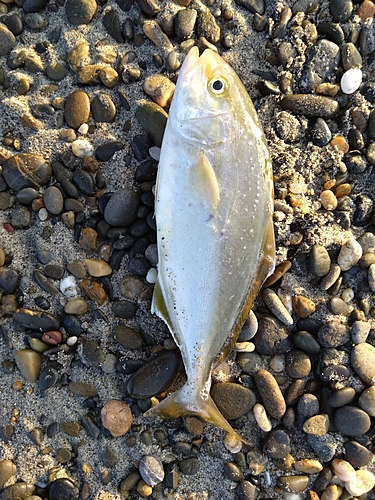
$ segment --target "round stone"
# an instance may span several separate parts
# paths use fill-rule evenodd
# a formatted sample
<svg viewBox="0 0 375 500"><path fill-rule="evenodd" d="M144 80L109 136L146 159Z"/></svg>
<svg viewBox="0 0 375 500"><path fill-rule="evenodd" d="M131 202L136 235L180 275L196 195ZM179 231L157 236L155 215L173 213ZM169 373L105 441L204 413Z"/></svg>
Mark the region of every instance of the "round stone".
<svg viewBox="0 0 375 500"><path fill-rule="evenodd" d="M345 487L348 493L353 496L357 498L369 492L374 489L375 483L375 475L371 472L367 470L363 469L358 469L360 470L355 471L355 475L349 482L345 483Z"/></svg>
<svg viewBox="0 0 375 500"><path fill-rule="evenodd" d="M51 214L56 215L62 212L64 203L64 199L60 189L54 186L49 186L45 191L43 195L43 199L45 207Z"/></svg>
<svg viewBox="0 0 375 500"><path fill-rule="evenodd" d="M97 8L97 4L95 0L67 0L65 3L65 11L69 22L74 25L87 24L90 22Z"/></svg>
<svg viewBox="0 0 375 500"><path fill-rule="evenodd" d="M256 402L256 398L253 392L239 384L228 382L221 382L213 385L211 389L211 396L219 410L225 418L230 420L238 418L249 412Z"/></svg>
<svg viewBox="0 0 375 500"><path fill-rule="evenodd" d="M265 444L265 449L266 453L269 457L274 458L281 459L285 457L290 453L291 449L291 444L290 440L289 433L286 429L276 428L271 431L268 435Z"/></svg>
<svg viewBox="0 0 375 500"><path fill-rule="evenodd" d="M156 457L151 455L146 455L142 457L139 463L139 471L142 477L146 484L150 486L154 486L159 483L163 481L165 475L162 462Z"/></svg>
<svg viewBox="0 0 375 500"><path fill-rule="evenodd" d="M48 498L51 500L78 500L80 495L79 489L74 482L67 478L60 478L50 483L49 488Z"/></svg>
<svg viewBox="0 0 375 500"><path fill-rule="evenodd" d="M346 452L345 457L353 466L357 468L365 466L369 464L372 460L374 456L372 452L362 445L355 441L348 441L344 443L344 447Z"/></svg>
<svg viewBox="0 0 375 500"><path fill-rule="evenodd" d="M92 112L94 119L98 122L105 122L110 123L114 121L116 114L116 107L111 98L108 94L102 93L98 93L94 98L91 106Z"/></svg>
<svg viewBox="0 0 375 500"><path fill-rule="evenodd" d="M349 312L349 307L344 300L339 297L332 297L329 302L329 308L332 313L336 315L344 315L346 316Z"/></svg>
<svg viewBox="0 0 375 500"><path fill-rule="evenodd" d="M65 120L69 127L77 130L80 126L88 121L90 112L90 101L88 96L86 92L79 90L75 90L68 96L65 102L64 110L64 114Z"/></svg>
<svg viewBox="0 0 375 500"><path fill-rule="evenodd" d="M340 83L342 91L346 94L353 94L360 86L362 82L362 70L358 68L349 68L343 75Z"/></svg>
<svg viewBox="0 0 375 500"><path fill-rule="evenodd" d="M319 328L318 335L318 340L320 344L324 347L337 347L343 345L349 341L350 341L350 332L347 326L335 320L330 320L326 324Z"/></svg>
<svg viewBox="0 0 375 500"><path fill-rule="evenodd" d="M310 269L316 276L321 277L327 275L330 269L331 261L330 257L326 248L321 245L316 244L311 248L310 255Z"/></svg>
<svg viewBox="0 0 375 500"><path fill-rule="evenodd" d="M80 315L85 314L88 310L88 305L87 301L81 298L76 297L67 302L64 308L65 313L67 314L76 315Z"/></svg>
<svg viewBox="0 0 375 500"><path fill-rule="evenodd" d="M113 336L116 341L124 347L128 349L140 349L143 344L143 339L140 333L133 329L125 325L116 325L113 331Z"/></svg>
<svg viewBox="0 0 375 500"><path fill-rule="evenodd" d="M294 335L293 340L294 344L300 349L308 354L317 354L320 350L320 345L312 334L306 331L299 331Z"/></svg>
<svg viewBox="0 0 375 500"><path fill-rule="evenodd" d="M336 209L338 204L337 198L336 197L334 193L330 190L325 190L321 192L320 196L320 200L323 207L327 210L332 211Z"/></svg>
<svg viewBox="0 0 375 500"><path fill-rule="evenodd" d="M338 254L337 262L340 267L342 271L347 271L359 261L362 255L362 247L354 238L350 238L341 248L339 255Z"/></svg>
<svg viewBox="0 0 375 500"><path fill-rule="evenodd" d="M372 385L372 386L364 390L361 394L358 400L359 405L366 413L372 417L374 417L375 415L375 385Z"/></svg>
<svg viewBox="0 0 375 500"><path fill-rule="evenodd" d="M310 434L316 436L323 436L328 432L330 423L328 415L323 414L321 415L315 415L309 418L304 422L303 426L303 430L306 434Z"/></svg>
<svg viewBox="0 0 375 500"><path fill-rule="evenodd" d="M137 220L137 213L140 203L139 195L134 191L128 188L123 188L123 189L116 191L109 199L104 211L104 217L107 223L113 226L129 226Z"/></svg>
<svg viewBox="0 0 375 500"><path fill-rule="evenodd" d="M175 85L170 79L165 76L161 74L154 74L147 77L146 78L143 85L144 91L162 108L169 104L173 96L175 89ZM148 108L150 112L154 108Z"/></svg>
<svg viewBox="0 0 375 500"><path fill-rule="evenodd" d="M5 459L1 461L0 462L0 488L1 490L11 477L15 476L16 472L16 466L11 460Z"/></svg>
<svg viewBox="0 0 375 500"><path fill-rule="evenodd" d="M349 403L354 399L355 395L355 390L351 387L345 387L336 391L329 397L328 402L331 407L336 408L343 406Z"/></svg>
<svg viewBox="0 0 375 500"><path fill-rule="evenodd" d="M290 377L298 379L305 377L310 373L311 369L311 362L309 356L305 352L297 350L293 350L287 353L285 363L287 373Z"/></svg>
<svg viewBox="0 0 375 500"><path fill-rule="evenodd" d="M285 414L286 406L284 398L279 386L276 381L275 377L271 373L266 370L261 369L254 373L254 379L262 400L268 414L274 418L281 418Z"/></svg>
<svg viewBox="0 0 375 500"><path fill-rule="evenodd" d="M2 164L2 173L5 180L9 187L14 190L17 191L27 187L39 188L48 182L52 174L52 169L50 163L41 156L29 153L20 153L9 158Z"/></svg>
<svg viewBox="0 0 375 500"><path fill-rule="evenodd" d="M14 35L5 25L6 24L1 23L0 26L0 56L5 56L9 54L14 47L16 45L17 41Z"/></svg>
<svg viewBox="0 0 375 500"><path fill-rule="evenodd" d="M192 458L187 458L179 462L179 468L180 472L186 475L194 475L199 471L200 467L200 463L198 458L196 457L190 457Z"/></svg>
<svg viewBox="0 0 375 500"><path fill-rule="evenodd" d="M371 425L371 421L369 415L365 412L359 408L351 406L345 406L337 409L334 415L334 423L338 430L343 434L349 436L361 436L369 430Z"/></svg>
<svg viewBox="0 0 375 500"><path fill-rule="evenodd" d="M306 318L315 311L316 307L314 301L304 296L300 295L295 295L292 300L292 305L294 310L299 318Z"/></svg>
<svg viewBox="0 0 375 500"><path fill-rule="evenodd" d="M375 382L375 347L369 344L365 343L361 343L353 347L351 353L351 364L354 370L365 383L372 386Z"/></svg>
<svg viewBox="0 0 375 500"><path fill-rule="evenodd" d="M355 475L355 470L353 467L348 461L340 459L335 458L332 462L332 468L333 472L337 475L340 480L344 482L350 481Z"/></svg>
<svg viewBox="0 0 375 500"><path fill-rule="evenodd" d="M105 428L108 429L112 436L116 437L121 436L127 433L131 426L133 417L129 406L125 403L121 401L113 400L109 400L104 406L101 411L102 422Z"/></svg>

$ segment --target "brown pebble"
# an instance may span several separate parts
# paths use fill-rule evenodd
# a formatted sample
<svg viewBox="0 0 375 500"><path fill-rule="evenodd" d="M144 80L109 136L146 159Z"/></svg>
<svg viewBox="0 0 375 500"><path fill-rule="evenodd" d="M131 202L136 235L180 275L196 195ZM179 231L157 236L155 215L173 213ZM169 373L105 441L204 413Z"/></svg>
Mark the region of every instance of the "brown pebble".
<svg viewBox="0 0 375 500"><path fill-rule="evenodd" d="M2 267L4 265L5 261L6 258L5 253L2 247L0 247L0 267Z"/></svg>
<svg viewBox="0 0 375 500"><path fill-rule="evenodd" d="M99 77L101 81L107 88L111 88L112 89L116 87L120 82L120 77L116 70L109 66L106 66L99 71Z"/></svg>
<svg viewBox="0 0 375 500"><path fill-rule="evenodd" d="M204 423L200 418L193 416L189 417L186 417L184 421L186 430L191 434L194 436L201 436L203 432L204 428Z"/></svg>
<svg viewBox="0 0 375 500"><path fill-rule="evenodd" d="M264 406L269 415L274 418L281 418L285 414L286 408L285 400L278 384L274 376L266 370L262 369L254 372L254 379L262 400Z"/></svg>
<svg viewBox="0 0 375 500"><path fill-rule="evenodd" d="M320 498L318 494L314 491L312 490L308 490L306 498L306 500L320 500Z"/></svg>
<svg viewBox="0 0 375 500"><path fill-rule="evenodd" d="M316 307L313 301L310 299L301 295L295 295L292 300L292 304L293 308L297 315L301 318L305 318L307 317L314 312Z"/></svg>
<svg viewBox="0 0 375 500"><path fill-rule="evenodd" d="M101 285L97 282L93 280L89 279L85 279L79 283L80 287L89 298L94 301L100 306L104 303L107 297L106 293Z"/></svg>
<svg viewBox="0 0 375 500"><path fill-rule="evenodd" d="M105 428L115 437L121 436L127 433L132 423L133 418L132 413L129 406L125 403L121 401L115 400L109 400L104 406L101 411L102 422Z"/></svg>
<svg viewBox="0 0 375 500"><path fill-rule="evenodd" d="M324 182L324 186L323 186L325 190L326 190L330 189L334 187L336 183L336 180L335 179L332 179L328 180Z"/></svg>
<svg viewBox="0 0 375 500"><path fill-rule="evenodd" d="M82 164L82 169L87 171L91 173L96 173L100 168L101 166L100 162L94 157L92 156L88 156L83 159Z"/></svg>
<svg viewBox="0 0 375 500"><path fill-rule="evenodd" d="M335 187L333 191L334 191L335 196L338 198L349 195L352 189L352 188L351 184L347 183L343 183Z"/></svg>
<svg viewBox="0 0 375 500"><path fill-rule="evenodd" d="M75 225L75 214L73 211L69 211L61 214L61 218L65 226L70 229L74 229Z"/></svg>
<svg viewBox="0 0 375 500"><path fill-rule="evenodd" d="M370 0L364 0L359 6L356 13L360 18L362 22L364 22L368 19L372 17L374 17L375 11L375 7L374 3Z"/></svg>
<svg viewBox="0 0 375 500"><path fill-rule="evenodd" d="M97 389L92 385L81 382L70 382L68 386L70 391L77 396L89 398L97 397L98 395Z"/></svg>
<svg viewBox="0 0 375 500"><path fill-rule="evenodd" d="M19 370L24 378L29 382L35 382L38 378L40 372L41 364L41 358L39 354L35 351L31 349L22 349L14 352L14 357L15 361Z"/></svg>
<svg viewBox="0 0 375 500"><path fill-rule="evenodd" d="M44 202L42 198L37 198L32 201L31 207L32 211L37 212L42 208L44 207Z"/></svg>
<svg viewBox="0 0 375 500"><path fill-rule="evenodd" d="M86 266L88 272L91 276L95 277L99 277L106 276L112 273L112 269L110 265L104 261L99 259L84 259L84 262Z"/></svg>
<svg viewBox="0 0 375 500"><path fill-rule="evenodd" d="M336 135L330 142L331 146L337 151L346 154L349 150L349 146L345 138L341 135Z"/></svg>
<svg viewBox="0 0 375 500"><path fill-rule="evenodd" d="M126 276L121 279L120 284L120 292L123 297L129 299L137 299L145 287L143 280L139 278L130 276Z"/></svg>
<svg viewBox="0 0 375 500"><path fill-rule="evenodd" d="M263 286L265 288L269 287L275 283L277 281L290 269L292 265L290 261L284 261L276 267L272 275L268 277Z"/></svg>
<svg viewBox="0 0 375 500"><path fill-rule="evenodd" d="M137 492L143 497L148 497L152 494L153 490L153 488L147 484L144 480L140 480L137 485Z"/></svg>
<svg viewBox="0 0 375 500"><path fill-rule="evenodd" d="M337 198L331 190L325 190L321 192L320 196L320 200L322 205L326 210L330 210L331 211L336 209L338 204Z"/></svg>
<svg viewBox="0 0 375 500"><path fill-rule="evenodd" d="M69 421L65 422L61 422L59 425L62 432L72 437L77 437L81 428L81 425L77 422L72 421Z"/></svg>
<svg viewBox="0 0 375 500"><path fill-rule="evenodd" d="M15 391L20 391L24 387L24 383L20 380L18 379L13 382L12 387Z"/></svg>
<svg viewBox="0 0 375 500"><path fill-rule="evenodd" d="M159 106L164 107L170 102L173 96L175 89L175 84L165 76L160 74L156 74L146 77L146 78L143 86L144 90Z"/></svg>
<svg viewBox="0 0 375 500"><path fill-rule="evenodd" d="M97 245L97 240L98 234L94 229L90 228L84 228L82 231L81 236L79 239L79 246L84 249L87 250L95 250Z"/></svg>
<svg viewBox="0 0 375 500"><path fill-rule="evenodd" d="M75 315L81 315L86 313L88 309L88 305L86 300L82 299L83 298L76 297L67 302L64 308L65 313Z"/></svg>
<svg viewBox="0 0 375 500"><path fill-rule="evenodd" d="M62 335L60 331L56 330L57 331L49 331L44 333L41 338L42 341L49 345L57 345L61 343L62 341Z"/></svg>
<svg viewBox="0 0 375 500"><path fill-rule="evenodd" d="M330 423L329 416L326 414L322 414L320 415L315 415L309 418L304 422L303 427L303 431L308 434L318 436L323 436L328 432Z"/></svg>
<svg viewBox="0 0 375 500"><path fill-rule="evenodd" d="M9 316L11 316L17 309L19 307L16 295L10 294L8 295L4 295L1 300L1 296L0 294L1 306L1 310L2 314Z"/></svg>
<svg viewBox="0 0 375 500"><path fill-rule="evenodd" d="M67 98L65 102L64 113L65 119L69 127L74 129L78 129L82 124L87 122L90 112L90 101L88 96L86 92L80 90L76 90L71 93Z"/></svg>
<svg viewBox="0 0 375 500"><path fill-rule="evenodd" d="M320 84L316 87L315 91L318 95L319 94L331 97L335 97L335 96L338 92L340 89L339 85L334 84L327 82L324 83Z"/></svg>
<svg viewBox="0 0 375 500"><path fill-rule="evenodd" d="M353 126L361 132L365 132L367 128L368 121L368 117L360 108L356 107L355 107L351 109L351 115Z"/></svg>

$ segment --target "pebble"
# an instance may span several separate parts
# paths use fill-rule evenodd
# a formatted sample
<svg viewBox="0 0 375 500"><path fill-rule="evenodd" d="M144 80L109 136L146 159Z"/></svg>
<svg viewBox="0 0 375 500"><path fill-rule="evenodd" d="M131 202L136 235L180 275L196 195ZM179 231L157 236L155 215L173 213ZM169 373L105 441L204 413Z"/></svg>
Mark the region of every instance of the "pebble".
<svg viewBox="0 0 375 500"><path fill-rule="evenodd" d="M43 199L45 207L51 214L56 215L62 212L63 208L64 200L63 196L61 192L58 188L54 186L49 186L45 191L43 195Z"/></svg>
<svg viewBox="0 0 375 500"><path fill-rule="evenodd" d="M289 338L286 327L275 318L268 315L258 318L258 330L256 335L254 336L253 341L256 347L256 350L259 355L273 355L276 353L280 354L286 352L291 349L292 344Z"/></svg>
<svg viewBox="0 0 375 500"><path fill-rule="evenodd" d="M336 320L331 320L319 328L318 335L318 340L321 346L326 347L338 347L350 341L350 332L347 326L341 323Z"/></svg>
<svg viewBox="0 0 375 500"><path fill-rule="evenodd" d="M359 405L369 416L374 417L375 415L375 385L372 385L372 386L364 390L361 394L358 400Z"/></svg>
<svg viewBox="0 0 375 500"><path fill-rule="evenodd" d="M94 179L91 173L82 169L77 169L72 177L72 181L82 194L88 197L94 196L96 191Z"/></svg>
<svg viewBox="0 0 375 500"><path fill-rule="evenodd" d="M286 372L290 377L298 379L306 377L310 373L311 369L311 362L309 356L305 352L297 350L292 350L286 354L285 364Z"/></svg>
<svg viewBox="0 0 375 500"><path fill-rule="evenodd" d="M350 238L341 248L337 260L337 262L340 267L342 271L347 271L359 261L362 256L362 247L354 238Z"/></svg>
<svg viewBox="0 0 375 500"><path fill-rule="evenodd" d="M250 411L253 407L256 401L256 397L252 390L242 386L242 385L230 382L220 382L213 385L211 389L211 396L219 410L226 419L230 420L239 418Z"/></svg>
<svg viewBox="0 0 375 500"><path fill-rule="evenodd" d="M344 443L345 453L345 457L353 466L357 468L362 467L368 465L372 461L374 454L364 446L355 441L347 441Z"/></svg>
<svg viewBox="0 0 375 500"><path fill-rule="evenodd" d="M320 201L323 207L327 210L332 211L336 209L338 205L338 202L336 197L334 193L330 190L325 190L320 193Z"/></svg>
<svg viewBox="0 0 375 500"><path fill-rule="evenodd" d="M253 413L256 421L261 430L265 432L269 432L272 428L272 424L270 420L267 415L266 411L263 405L256 403L253 408Z"/></svg>
<svg viewBox="0 0 375 500"><path fill-rule="evenodd" d="M187 458L179 462L179 468L180 472L186 475L193 475L197 474L200 469L200 463L198 458L196 457L190 457L192 458Z"/></svg>
<svg viewBox="0 0 375 500"><path fill-rule="evenodd" d="M308 117L319 117L324 119L333 118L339 111L339 105L338 101L326 96L311 94L291 94L282 98L280 102L281 107L294 112L298 114L302 114Z"/></svg>
<svg viewBox="0 0 375 500"><path fill-rule="evenodd" d="M147 77L144 82L143 87L144 91L162 108L169 104L173 96L175 89L175 84L168 78L161 74L154 74ZM150 112L154 108L148 108Z"/></svg>
<svg viewBox="0 0 375 500"><path fill-rule="evenodd" d="M88 140L84 139L78 139L72 142L72 151L75 156L82 159L89 157L93 155L93 150L94 150L93 146Z"/></svg>
<svg viewBox="0 0 375 500"><path fill-rule="evenodd" d="M343 434L347 436L361 436L367 432L370 428L371 424L370 418L367 413L359 408L350 406L344 406L337 409L334 415L334 423L338 430Z"/></svg>
<svg viewBox="0 0 375 500"><path fill-rule="evenodd" d="M94 15L97 8L96 0L67 0L65 3L65 11L69 22L74 25L88 24L91 20Z"/></svg>
<svg viewBox="0 0 375 500"><path fill-rule="evenodd" d="M375 476L372 472L362 469L358 469L360 470L355 471L355 475L352 479L345 483L345 488L349 494L355 497L359 497L369 492L374 489L375 483Z"/></svg>
<svg viewBox="0 0 375 500"><path fill-rule="evenodd" d="M331 140L332 134L326 122L323 118L318 117L312 127L310 131L312 140L315 145L322 147L328 144Z"/></svg>
<svg viewBox="0 0 375 500"><path fill-rule="evenodd" d="M88 310L88 305L87 301L81 298L77 297L72 299L67 302L64 308L64 312L67 314L76 315L81 315L85 314Z"/></svg>
<svg viewBox="0 0 375 500"><path fill-rule="evenodd" d="M129 226L137 220L137 213L140 203L140 198L136 192L128 188L123 188L123 189L116 191L110 198L105 207L104 213L104 217L107 223L113 226Z"/></svg>
<svg viewBox="0 0 375 500"><path fill-rule="evenodd" d="M220 28L216 22L215 18L209 10L205 11L201 10L199 14L196 25L196 30L198 38L204 37L209 43L216 44L220 39Z"/></svg>
<svg viewBox="0 0 375 500"><path fill-rule="evenodd" d="M10 221L13 227L13 228L17 229L22 228L26 228L30 226L31 222L31 214L29 210L25 207L21 206L16 208L12 211L11 219Z"/></svg>
<svg viewBox="0 0 375 500"><path fill-rule="evenodd" d="M14 463L10 460L9 459L5 459L1 461L0 462L0 489L2 489L9 479L16 475L16 467Z"/></svg>
<svg viewBox="0 0 375 500"><path fill-rule="evenodd" d="M115 316L120 318L127 319L134 317L137 311L137 305L127 300L119 300L112 303L112 309Z"/></svg>
<svg viewBox="0 0 375 500"><path fill-rule="evenodd" d="M355 321L352 325L351 334L351 338L353 343L356 344L365 343L367 339L371 329L371 324L365 321Z"/></svg>
<svg viewBox="0 0 375 500"><path fill-rule="evenodd" d="M133 416L129 406L125 403L121 401L113 400L109 400L104 406L101 411L101 416L102 422L105 428L108 429L112 436L116 437L124 435L128 432L132 424Z"/></svg>
<svg viewBox="0 0 375 500"><path fill-rule="evenodd" d="M244 7L254 14L256 13L262 15L263 15L265 9L265 5L264 0L235 0L235 3Z"/></svg>
<svg viewBox="0 0 375 500"><path fill-rule="evenodd" d="M29 382L35 382L38 378L40 372L41 364L41 358L39 354L35 351L31 349L22 349L14 352L14 357L15 361L19 370L24 378Z"/></svg>
<svg viewBox="0 0 375 500"><path fill-rule="evenodd" d="M48 496L50 500L78 500L80 495L80 490L73 481L67 478L62 478L52 481L49 485L49 496Z"/></svg>
<svg viewBox="0 0 375 500"><path fill-rule="evenodd" d="M267 412L271 417L279 419L285 414L286 408L284 397L274 376L266 370L261 369L254 373L254 379L264 406Z"/></svg>
<svg viewBox="0 0 375 500"><path fill-rule="evenodd" d="M242 481L244 479L244 475L239 467L236 463L232 462L226 462L224 465L224 476L231 481L236 482Z"/></svg>
<svg viewBox="0 0 375 500"><path fill-rule="evenodd" d="M197 17L197 11L194 9L182 9L177 12L175 17L174 26L177 39L181 41L185 40L191 36L193 32Z"/></svg>
<svg viewBox="0 0 375 500"><path fill-rule="evenodd" d="M304 296L300 295L295 295L292 300L292 302L293 308L299 318L306 318L315 311L315 303L310 299Z"/></svg>
<svg viewBox="0 0 375 500"><path fill-rule="evenodd" d="M304 422L303 427L303 431L307 434L317 436L323 436L328 432L330 424L329 416L325 414L315 415L309 418Z"/></svg>
<svg viewBox="0 0 375 500"><path fill-rule="evenodd" d="M94 119L98 122L104 122L109 123L113 122L116 116L116 107L109 95L101 92L101 93L96 94L91 104L91 108Z"/></svg>
<svg viewBox="0 0 375 500"><path fill-rule="evenodd" d="M88 279L84 279L79 284L82 290L89 298L95 302L100 306L104 303L107 297L106 293L102 286L97 282L93 280Z"/></svg>
<svg viewBox="0 0 375 500"><path fill-rule="evenodd" d="M288 430L281 428L277 428L272 430L271 430L266 439L265 444L265 449L266 453L270 458L274 458L281 459L286 457L291 451L291 445L290 438Z"/></svg>
<svg viewBox="0 0 375 500"><path fill-rule="evenodd" d="M308 354L315 354L319 353L320 349L320 345L312 334L308 332L304 331L299 331L294 335L293 340L294 344L300 349Z"/></svg>
<svg viewBox="0 0 375 500"><path fill-rule="evenodd" d="M373 385L375 380L375 347L369 344L365 343L361 343L353 347L351 353L351 364L354 370L365 383L369 385Z"/></svg>
<svg viewBox="0 0 375 500"><path fill-rule="evenodd" d="M346 94L353 94L360 86L362 82L362 73L361 69L357 68L349 68L343 75L340 83L342 91Z"/></svg>
<svg viewBox="0 0 375 500"><path fill-rule="evenodd" d="M288 326L293 324L293 320L289 313L280 299L276 293L270 288L265 288L262 293L263 299L266 305L270 310L277 318L281 322Z"/></svg>
<svg viewBox="0 0 375 500"><path fill-rule="evenodd" d="M343 406L350 403L354 398L356 393L355 394L355 390L351 387L344 387L336 391L329 397L328 402L331 407L336 408Z"/></svg>
<svg viewBox="0 0 375 500"><path fill-rule="evenodd" d="M306 488L308 484L309 480L309 476L299 475L289 475L287 476L280 476L278 479L278 484L283 487L288 491L291 491L295 493L299 493L303 492Z"/></svg>
<svg viewBox="0 0 375 500"><path fill-rule="evenodd" d="M161 106L153 102L141 101L135 113L137 119L146 133L148 133L152 141L155 145L160 147L161 145L168 115ZM156 96L155 89L151 87L153 93L152 97ZM136 181L141 182L138 178ZM155 83L153 79L151 83ZM159 96L157 98L159 101Z"/></svg>
<svg viewBox="0 0 375 500"><path fill-rule="evenodd" d="M293 465L294 468L299 471L302 472L309 474L314 474L318 473L323 470L323 466L318 460L307 458L309 459L304 459L296 461Z"/></svg>
<svg viewBox="0 0 375 500"><path fill-rule="evenodd" d="M94 398L98 396L98 392L96 388L92 385L87 383L79 382L74 382L70 381L68 386L69 390L74 394L77 396L88 398Z"/></svg>
<svg viewBox="0 0 375 500"><path fill-rule="evenodd" d="M344 300L339 297L332 297L329 302L329 308L332 313L333 314L338 315L342 315L346 316L349 312L349 307Z"/></svg>
<svg viewBox="0 0 375 500"><path fill-rule="evenodd" d="M314 91L319 84L327 81L334 72L340 61L340 49L338 45L327 39L321 39L314 44L310 53L308 60L305 64L299 84L301 90L307 93Z"/></svg>
<svg viewBox="0 0 375 500"><path fill-rule="evenodd" d="M10 157L2 164L2 173L5 180L9 187L15 191L19 191L24 188L28 187L39 188L48 182L52 174L52 169L50 163L40 156L30 153L21 153Z"/></svg>
<svg viewBox="0 0 375 500"><path fill-rule="evenodd" d="M321 245L316 244L312 246L309 257L310 269L312 273L319 277L323 277L327 275L330 269L331 264L331 260L328 252L325 247Z"/></svg>
<svg viewBox="0 0 375 500"><path fill-rule="evenodd" d="M84 263L88 272L90 276L97 277L101 277L110 275L112 273L112 269L110 265L106 262L104 260L98 259L84 259Z"/></svg>
<svg viewBox="0 0 375 500"><path fill-rule="evenodd" d="M111 141L103 144L97 147L95 151L95 155L98 160L102 162L105 162L110 160L116 152L122 149L123 149L124 145L121 141Z"/></svg>
<svg viewBox="0 0 375 500"><path fill-rule="evenodd" d="M60 320L56 317L51 314L44 311L35 311L30 309L24 308L19 308L13 315L13 319L24 327L29 328L33 330L44 330L42 331L57 330L60 325Z"/></svg>
<svg viewBox="0 0 375 500"><path fill-rule="evenodd" d="M148 486L154 486L159 483L163 481L165 474L162 462L156 457L151 455L146 455L141 458L139 465L139 471L142 478Z"/></svg>
<svg viewBox="0 0 375 500"><path fill-rule="evenodd" d="M172 384L181 370L182 364L181 356L179 350L164 350L158 352L148 360L146 364L133 373L126 383L126 388L129 394L135 398L144 399L152 397L160 394L167 390Z"/></svg>
<svg viewBox="0 0 375 500"><path fill-rule="evenodd" d="M14 35L5 25L1 23L0 26L0 56L5 56L9 54L14 47L16 45L17 41Z"/></svg>
<svg viewBox="0 0 375 500"><path fill-rule="evenodd" d="M86 92L79 90L75 90L69 94L65 101L64 110L64 114L65 120L68 126L74 129L78 129L80 126L88 121L90 113L90 102L88 94Z"/></svg>

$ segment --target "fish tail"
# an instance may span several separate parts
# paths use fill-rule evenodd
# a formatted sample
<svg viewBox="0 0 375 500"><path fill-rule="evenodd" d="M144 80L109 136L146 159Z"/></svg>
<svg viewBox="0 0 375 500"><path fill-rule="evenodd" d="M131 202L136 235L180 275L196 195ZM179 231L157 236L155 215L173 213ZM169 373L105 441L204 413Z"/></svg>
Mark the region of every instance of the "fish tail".
<svg viewBox="0 0 375 500"><path fill-rule="evenodd" d="M150 409L145 414L146 417L151 416L159 416L165 418L175 418L189 416L197 416L223 430L243 443L248 444L243 438L236 433L236 432L220 412L210 395L206 398L202 397L199 393L196 393L185 385L170 395L158 404Z"/></svg>

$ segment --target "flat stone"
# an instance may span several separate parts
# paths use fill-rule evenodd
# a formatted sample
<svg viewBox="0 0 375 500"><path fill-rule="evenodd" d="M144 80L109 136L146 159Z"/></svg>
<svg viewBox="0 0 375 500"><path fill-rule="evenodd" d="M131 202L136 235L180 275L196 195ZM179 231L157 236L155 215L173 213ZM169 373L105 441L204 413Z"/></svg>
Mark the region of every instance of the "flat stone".
<svg viewBox="0 0 375 500"><path fill-rule="evenodd" d="M253 392L239 384L228 382L220 382L213 385L211 389L211 396L219 410L225 418L231 420L242 416L250 411L256 402L256 398Z"/></svg>
<svg viewBox="0 0 375 500"><path fill-rule="evenodd" d="M23 377L29 382L35 382L38 378L40 372L41 364L41 358L39 354L35 351L31 349L22 349L14 352L14 357L17 365Z"/></svg>
<svg viewBox="0 0 375 500"><path fill-rule="evenodd" d="M74 25L88 24L91 20L97 8L97 4L95 0L67 0L65 3L65 11L69 22Z"/></svg>
<svg viewBox="0 0 375 500"><path fill-rule="evenodd" d="M361 343L353 347L351 353L351 364L356 373L357 373L366 384L371 385L375 385L375 347L369 344L365 343Z"/></svg>
<svg viewBox="0 0 375 500"><path fill-rule="evenodd" d="M342 434L355 437L357 436L361 436L369 430L371 425L371 421L369 415L365 412L359 408L351 406L345 406L337 409L334 415L334 423L337 428Z"/></svg>
<svg viewBox="0 0 375 500"><path fill-rule="evenodd" d="M163 481L165 474L163 466L161 460L154 456L150 455L146 455L142 457L139 463L139 471L143 480L150 486L154 486L159 483Z"/></svg>
<svg viewBox="0 0 375 500"><path fill-rule="evenodd" d="M52 174L52 169L50 163L41 156L29 153L21 153L10 157L2 164L2 173L5 180L9 187L14 190L17 191L27 187L39 188L48 182Z"/></svg>
<svg viewBox="0 0 375 500"><path fill-rule="evenodd" d="M113 400L109 400L104 406L101 411L102 422L105 428L109 430L112 436L116 437L124 435L127 433L131 426L133 418L132 413L129 406L125 403L121 401Z"/></svg>

